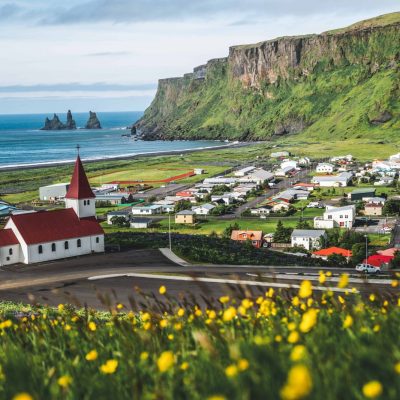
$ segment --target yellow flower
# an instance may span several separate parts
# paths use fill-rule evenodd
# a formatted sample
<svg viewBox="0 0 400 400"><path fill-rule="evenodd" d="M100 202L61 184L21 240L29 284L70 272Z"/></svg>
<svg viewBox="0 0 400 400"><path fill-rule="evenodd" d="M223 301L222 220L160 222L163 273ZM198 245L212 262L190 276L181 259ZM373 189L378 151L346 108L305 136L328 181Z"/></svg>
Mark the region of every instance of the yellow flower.
<svg viewBox="0 0 400 400"><path fill-rule="evenodd" d="M353 320L352 316L348 315L345 318L344 322L343 323L343 328L347 329L348 328L352 326L353 324Z"/></svg>
<svg viewBox="0 0 400 400"><path fill-rule="evenodd" d="M167 290L165 286L163 284L161 287L160 285L159 292L162 296L163 295L165 294Z"/></svg>
<svg viewBox="0 0 400 400"><path fill-rule="evenodd" d="M177 313L177 314L179 317L183 317L185 313L185 310L182 308L180 308Z"/></svg>
<svg viewBox="0 0 400 400"><path fill-rule="evenodd" d="M168 321L166 319L162 319L161 321L160 319L159 326L162 328L166 328L168 325Z"/></svg>
<svg viewBox="0 0 400 400"><path fill-rule="evenodd" d="M90 321L88 325L89 330L94 332L94 330L95 332L97 328L95 322L91 321Z"/></svg>
<svg viewBox="0 0 400 400"><path fill-rule="evenodd" d="M400 362L397 362L394 367L395 372L398 374L400 374Z"/></svg>
<svg viewBox="0 0 400 400"><path fill-rule="evenodd" d="M149 353L145 351L141 353L140 356L140 360L143 361L147 360L149 356Z"/></svg>
<svg viewBox="0 0 400 400"><path fill-rule="evenodd" d="M71 325L67 324L64 326L65 331L70 331L72 329Z"/></svg>
<svg viewBox="0 0 400 400"><path fill-rule="evenodd" d="M297 345L293 347L293 348L290 355L290 359L295 362L299 361L303 359L307 356L307 350L305 346L303 345Z"/></svg>
<svg viewBox="0 0 400 400"><path fill-rule="evenodd" d="M86 354L85 359L88 361L93 361L97 359L98 357L98 352L96 350L92 350Z"/></svg>
<svg viewBox="0 0 400 400"><path fill-rule="evenodd" d="M223 316L223 320L224 322L228 322L235 318L237 314L237 312L235 308L231 306L232 307L230 307L224 311Z"/></svg>
<svg viewBox="0 0 400 400"><path fill-rule="evenodd" d="M276 335L274 339L277 343L278 341L278 343L282 341L282 336L280 335Z"/></svg>
<svg viewBox="0 0 400 400"><path fill-rule="evenodd" d="M341 296L339 294L338 299L341 304L344 304L345 303L345 299Z"/></svg>
<svg viewBox="0 0 400 400"><path fill-rule="evenodd" d="M295 365L289 371L287 380L285 385L281 391L281 396L283 400L296 400L301 399L309 395L313 387L311 375L307 367L303 365Z"/></svg>
<svg viewBox="0 0 400 400"><path fill-rule="evenodd" d="M247 309L251 308L253 306L253 302L251 300L247 299L243 299L241 303L244 308Z"/></svg>
<svg viewBox="0 0 400 400"><path fill-rule="evenodd" d="M265 294L265 296L270 298L273 297L274 293L274 289L273 288L269 288L269 289Z"/></svg>
<svg viewBox="0 0 400 400"><path fill-rule="evenodd" d="M289 335L287 340L288 342L293 344L294 343L298 342L300 338L300 336L298 332L296 331L292 331Z"/></svg>
<svg viewBox="0 0 400 400"><path fill-rule="evenodd" d="M296 296L292 298L292 302L291 300L293 306L297 307L300 303L300 299Z"/></svg>
<svg viewBox="0 0 400 400"><path fill-rule="evenodd" d="M25 392L22 392L17 394L11 399L14 400L33 400L33 397L29 394Z"/></svg>
<svg viewBox="0 0 400 400"><path fill-rule="evenodd" d="M238 369L236 365L232 364L225 368L225 373L227 377L231 378L237 375L238 371Z"/></svg>
<svg viewBox="0 0 400 400"><path fill-rule="evenodd" d="M365 384L362 389L363 394L365 397L373 399L378 397L382 394L383 388L380 382L376 380L374 380Z"/></svg>
<svg viewBox="0 0 400 400"><path fill-rule="evenodd" d="M369 299L371 302L374 302L376 298L375 294L370 294Z"/></svg>
<svg viewBox="0 0 400 400"><path fill-rule="evenodd" d="M173 366L175 362L175 358L173 352L171 351L166 351L162 352L157 361L157 364L159 371L163 373L167 371Z"/></svg>
<svg viewBox="0 0 400 400"><path fill-rule="evenodd" d="M301 322L299 326L299 328L301 332L306 333L310 331L315 325L317 321L317 310L313 308L312 308L303 314Z"/></svg>
<svg viewBox="0 0 400 400"><path fill-rule="evenodd" d="M143 313L142 317L142 321L145 322L150 320L151 319L151 315L150 314L146 312L147 313Z"/></svg>
<svg viewBox="0 0 400 400"><path fill-rule="evenodd" d="M211 320L216 318L217 315L215 311L214 310L210 310L208 314L209 319L211 319Z"/></svg>
<svg viewBox="0 0 400 400"><path fill-rule="evenodd" d="M100 366L100 371L105 374L113 374L116 370L118 366L118 361L113 359L109 359L111 360L107 360L106 363Z"/></svg>
<svg viewBox="0 0 400 400"><path fill-rule="evenodd" d="M303 280L300 286L299 293L299 297L302 298L306 298L311 296L312 294L312 283L308 280Z"/></svg>
<svg viewBox="0 0 400 400"><path fill-rule="evenodd" d="M58 311L60 312L64 311L64 305L63 304L59 304L58 307Z"/></svg>
<svg viewBox="0 0 400 400"><path fill-rule="evenodd" d="M226 398L224 396L220 395L213 395L209 397L208 396L207 400L226 400Z"/></svg>
<svg viewBox="0 0 400 400"><path fill-rule="evenodd" d="M172 334L168 334L167 338L171 341L174 339L174 335Z"/></svg>
<svg viewBox="0 0 400 400"><path fill-rule="evenodd" d="M327 277L331 277L332 276L332 272L331 271L327 271L326 274Z"/></svg>
<svg viewBox="0 0 400 400"><path fill-rule="evenodd" d="M241 360L240 358L237 364L238 368L240 371L244 371L248 369L249 367L249 363L247 359L242 358Z"/></svg>
<svg viewBox="0 0 400 400"><path fill-rule="evenodd" d="M145 322L143 325L144 330L148 330L151 329L151 322Z"/></svg>
<svg viewBox="0 0 400 400"><path fill-rule="evenodd" d="M185 361L185 362L182 363L180 367L180 369L184 371L188 369L189 367L189 363Z"/></svg>
<svg viewBox="0 0 400 400"><path fill-rule="evenodd" d="M230 299L229 296L221 296L219 299L219 301L223 304L227 303L227 301L228 303Z"/></svg>
<svg viewBox="0 0 400 400"><path fill-rule="evenodd" d="M201 317L203 313L202 312L200 309L196 309L194 313L197 317Z"/></svg>
<svg viewBox="0 0 400 400"><path fill-rule="evenodd" d="M343 273L340 277L339 279L338 286L340 288L344 288L348 286L349 280L349 275L347 273Z"/></svg>
<svg viewBox="0 0 400 400"><path fill-rule="evenodd" d="M58 385L64 388L67 388L72 382L72 378L68 375L62 375L57 381Z"/></svg>
<svg viewBox="0 0 400 400"><path fill-rule="evenodd" d="M326 276L324 272L322 271L320 271L319 278L319 282L320 284L324 284L326 281Z"/></svg>
<svg viewBox="0 0 400 400"><path fill-rule="evenodd" d="M394 289L395 288L398 287L399 283L399 281L397 280L392 280L391 285Z"/></svg>
<svg viewBox="0 0 400 400"><path fill-rule="evenodd" d="M373 331L375 332L379 332L380 330L380 325L376 324L375 326L374 324Z"/></svg>
<svg viewBox="0 0 400 400"><path fill-rule="evenodd" d="M178 331L182 330L182 323L179 322L174 324L174 328L177 332Z"/></svg>
<svg viewBox="0 0 400 400"><path fill-rule="evenodd" d="M118 303L116 307L119 311L120 310L124 308L123 304L119 303Z"/></svg>

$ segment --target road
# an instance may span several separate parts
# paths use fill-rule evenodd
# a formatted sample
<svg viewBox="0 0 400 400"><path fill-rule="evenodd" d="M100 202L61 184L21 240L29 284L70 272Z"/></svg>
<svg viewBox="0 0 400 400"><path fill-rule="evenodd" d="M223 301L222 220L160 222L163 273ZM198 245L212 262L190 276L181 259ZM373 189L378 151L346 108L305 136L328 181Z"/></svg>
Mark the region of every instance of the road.
<svg viewBox="0 0 400 400"><path fill-rule="evenodd" d="M153 305L159 300L165 300L166 296L160 296L157 291L162 284L168 287L168 294L179 299L186 297L187 301L196 302L204 306L225 294L241 297L245 296L255 296L266 291L267 287L285 288L296 292L300 282L305 278L311 279L317 287L318 268L294 267L211 265L196 265L183 267L174 263L165 257L157 250L133 250L126 252L90 256L30 266L20 266L0 269L0 299L5 300L53 305L67 302L79 307L88 306L98 309L106 309L120 302L135 308L149 307L147 300ZM400 292L389 285L390 280L384 279L378 283L371 283L364 280L357 279L350 284L363 294L367 294L373 291L390 297ZM337 268L332 269L335 280L343 271L354 272ZM331 285L336 286L336 280Z"/></svg>

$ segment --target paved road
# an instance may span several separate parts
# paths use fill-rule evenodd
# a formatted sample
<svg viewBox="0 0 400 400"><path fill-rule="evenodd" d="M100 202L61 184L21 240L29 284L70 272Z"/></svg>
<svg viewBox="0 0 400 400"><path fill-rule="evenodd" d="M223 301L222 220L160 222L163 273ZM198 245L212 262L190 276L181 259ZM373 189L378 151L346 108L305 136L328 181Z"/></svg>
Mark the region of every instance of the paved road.
<svg viewBox="0 0 400 400"><path fill-rule="evenodd" d="M106 309L111 305L122 302L136 308L144 307L145 292L153 305L159 296L158 289L161 285L166 285L169 294L181 298L185 297L204 305L223 294L229 293L241 297L245 295L255 295L265 292L267 286L286 287L294 286L294 291L306 273L315 279L319 269L300 267L271 267L249 266L213 266L197 265L189 267L178 266L165 257L158 250L133 250L128 252L91 256L32 266L22 266L0 269L0 300L7 300L54 305L65 302L80 306L86 305L100 309ZM399 291L386 284L371 284L363 281L353 285L362 293L378 292L388 296ZM115 275L98 281L88 279L110 274ZM343 269L334 269L335 275L339 275Z"/></svg>

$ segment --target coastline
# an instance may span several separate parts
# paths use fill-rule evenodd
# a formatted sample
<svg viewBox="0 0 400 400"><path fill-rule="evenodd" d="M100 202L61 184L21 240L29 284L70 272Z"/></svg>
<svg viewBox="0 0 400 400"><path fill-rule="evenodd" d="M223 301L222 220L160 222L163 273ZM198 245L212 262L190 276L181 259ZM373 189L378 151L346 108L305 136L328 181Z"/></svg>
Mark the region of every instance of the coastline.
<svg viewBox="0 0 400 400"><path fill-rule="evenodd" d="M262 142L243 142L239 143L228 143L218 146L201 147L197 148L174 150L158 151L152 152L136 153L114 156L107 156L92 158L82 158L82 161L86 163L91 163L107 161L128 160L138 158L144 158L156 156L165 156L177 154L187 154L202 151L208 151L232 148L238 148L256 144ZM21 164L0 166L0 172L9 171L13 171L31 169L36 169L69 165L75 163L75 158L70 160L54 161L49 162L26 164Z"/></svg>

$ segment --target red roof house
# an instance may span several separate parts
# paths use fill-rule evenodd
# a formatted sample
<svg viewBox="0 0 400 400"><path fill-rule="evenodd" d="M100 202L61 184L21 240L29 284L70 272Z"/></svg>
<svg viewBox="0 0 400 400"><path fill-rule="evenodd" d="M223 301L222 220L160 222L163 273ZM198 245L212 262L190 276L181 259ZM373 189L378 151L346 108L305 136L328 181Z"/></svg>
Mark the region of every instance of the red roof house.
<svg viewBox="0 0 400 400"><path fill-rule="evenodd" d="M378 254L373 255L369 256L367 260L364 259L363 261L364 265L366 263L372 265L376 267L380 267L385 264L389 264L390 262L394 257L395 256L385 256Z"/></svg>
<svg viewBox="0 0 400 400"><path fill-rule="evenodd" d="M351 257L353 253L349 250L343 248L335 247L330 247L313 252L313 256L321 258L326 259L331 255L335 254L339 254L347 258L347 259Z"/></svg>
<svg viewBox="0 0 400 400"><path fill-rule="evenodd" d="M231 234L231 240L245 242L249 240L253 245L254 247L259 248L262 246L263 240L263 232L261 231L247 231L233 230Z"/></svg>

